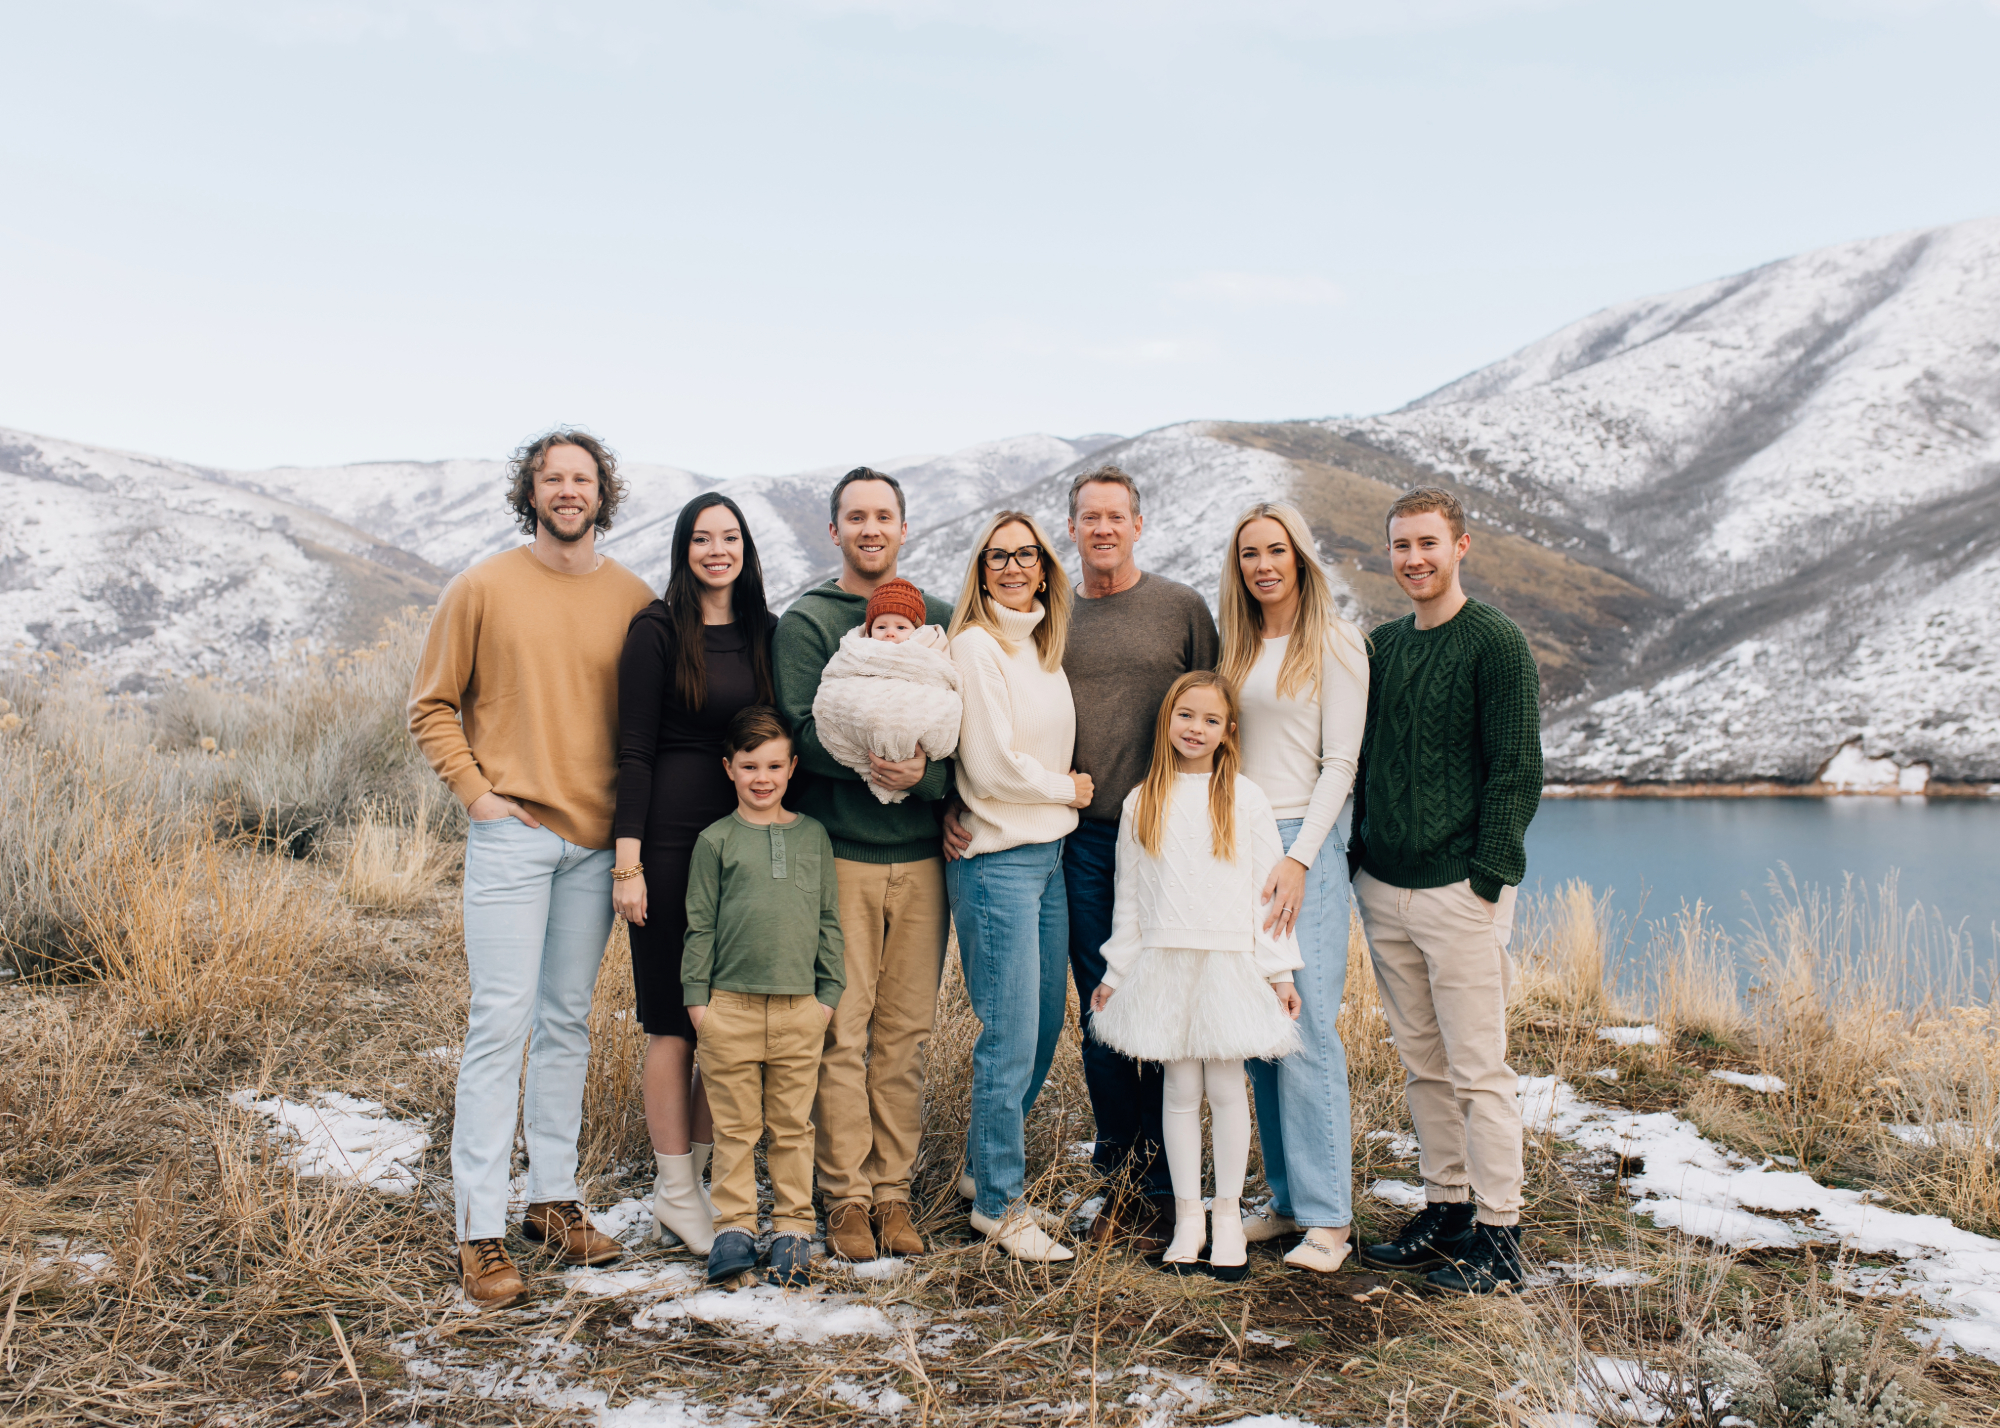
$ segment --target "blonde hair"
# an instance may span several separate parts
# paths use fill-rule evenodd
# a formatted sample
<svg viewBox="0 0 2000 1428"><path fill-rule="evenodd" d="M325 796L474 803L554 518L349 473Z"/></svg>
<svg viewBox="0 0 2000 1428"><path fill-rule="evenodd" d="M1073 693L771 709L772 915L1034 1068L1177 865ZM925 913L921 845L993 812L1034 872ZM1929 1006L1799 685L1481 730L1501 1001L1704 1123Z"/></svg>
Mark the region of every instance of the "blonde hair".
<svg viewBox="0 0 2000 1428"><path fill-rule="evenodd" d="M999 528L1017 522L1028 527L1040 552L1041 589L1037 592L1046 612L1033 634L1042 668L1050 673L1062 668L1073 598L1068 579L1050 540L1033 516L1019 510L1002 510L984 525L976 542L947 633L951 638L972 625L986 630L1009 655L1014 652L1014 644L1002 634L984 580L983 555Z"/></svg>
<svg viewBox="0 0 2000 1428"><path fill-rule="evenodd" d="M1240 688L1258 659L1263 637L1263 607L1246 588L1238 552L1244 528L1253 521L1267 518L1281 525L1292 548L1299 591L1298 611L1277 679L1277 696L1320 698L1323 655L1330 641L1342 663L1358 676L1347 650L1364 648L1359 631L1337 610L1334 581L1319 561L1315 542L1300 511L1288 503L1260 502L1245 509L1235 520L1225 553L1219 595L1222 653L1217 667L1234 688Z"/></svg>
<svg viewBox="0 0 2000 1428"><path fill-rule="evenodd" d="M1160 856L1166 815L1175 791L1179 763L1169 735L1173 711L1184 695L1197 688L1212 688L1222 693L1227 715L1227 729L1214 758L1209 787L1209 806L1212 852L1222 862L1236 861L1235 818L1235 783L1240 761L1238 738L1239 710L1234 687L1215 671L1192 671L1178 678L1167 693L1157 716L1151 765L1139 791L1136 809L1135 832L1140 845L1152 856Z"/></svg>

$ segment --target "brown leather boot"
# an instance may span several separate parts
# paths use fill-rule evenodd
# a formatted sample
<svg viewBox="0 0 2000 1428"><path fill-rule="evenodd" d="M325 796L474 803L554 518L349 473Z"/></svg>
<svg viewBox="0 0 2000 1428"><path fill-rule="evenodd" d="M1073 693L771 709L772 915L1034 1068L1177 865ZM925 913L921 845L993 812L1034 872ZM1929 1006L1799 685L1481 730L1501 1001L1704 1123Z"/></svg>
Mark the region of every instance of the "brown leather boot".
<svg viewBox="0 0 2000 1428"><path fill-rule="evenodd" d="M458 1243L458 1257L463 1289L468 1299L484 1308L501 1308L517 1303L526 1296L527 1290L524 1279L508 1254L502 1239L490 1238Z"/></svg>
<svg viewBox="0 0 2000 1428"><path fill-rule="evenodd" d="M927 1244L913 1222L907 1202L893 1201L876 1205L870 1214L875 1238L882 1254L899 1257L919 1256L927 1252Z"/></svg>
<svg viewBox="0 0 2000 1428"><path fill-rule="evenodd" d="M1173 1222L1171 1210L1163 1207L1145 1196L1127 1193L1114 1193L1093 1221L1087 1235L1090 1244L1125 1247L1142 1256L1162 1253L1170 1243Z"/></svg>
<svg viewBox="0 0 2000 1428"><path fill-rule="evenodd" d="M828 1209L826 1219L827 1224L826 1245L829 1253L838 1258L851 1261L867 1261L876 1258L876 1248L869 1220L869 1206L858 1202L848 1202Z"/></svg>
<svg viewBox="0 0 2000 1428"><path fill-rule="evenodd" d="M615 1240L592 1228L582 1205L576 1202L544 1202L528 1206L522 1225L523 1236L531 1241L544 1243L563 1263L574 1265L600 1265L617 1259L623 1255L623 1247Z"/></svg>

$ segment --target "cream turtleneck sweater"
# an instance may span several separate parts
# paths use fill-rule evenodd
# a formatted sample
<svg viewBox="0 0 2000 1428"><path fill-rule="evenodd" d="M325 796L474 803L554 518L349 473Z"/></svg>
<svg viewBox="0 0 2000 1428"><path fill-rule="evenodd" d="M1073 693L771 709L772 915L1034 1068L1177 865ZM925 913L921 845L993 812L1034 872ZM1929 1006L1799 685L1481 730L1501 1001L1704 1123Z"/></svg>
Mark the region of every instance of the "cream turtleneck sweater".
<svg viewBox="0 0 2000 1428"><path fill-rule="evenodd" d="M1032 635L1045 615L1039 602L1028 613L992 607L1011 652L983 626L967 626L953 638L949 652L962 677L964 708L956 756L957 790L968 811L961 820L972 836L966 856L1000 851L1025 844L1052 842L1075 830L1079 813L1067 805L1075 798L1076 784L1069 775L1075 747L1075 710L1066 674L1043 669Z"/></svg>

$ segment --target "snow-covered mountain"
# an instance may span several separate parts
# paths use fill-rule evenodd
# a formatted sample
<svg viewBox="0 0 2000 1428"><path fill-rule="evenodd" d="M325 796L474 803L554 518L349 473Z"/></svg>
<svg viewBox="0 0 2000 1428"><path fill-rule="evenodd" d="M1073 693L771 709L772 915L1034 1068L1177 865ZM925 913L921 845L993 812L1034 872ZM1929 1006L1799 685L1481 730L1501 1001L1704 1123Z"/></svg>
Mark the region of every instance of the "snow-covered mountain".
<svg viewBox="0 0 2000 1428"><path fill-rule="evenodd" d="M2000 219L1843 245L1594 315L1393 413L1365 420L1177 424L1131 438L1022 436L942 456L871 462L904 482L912 535L903 570L937 594L956 594L978 527L1003 505L1032 511L1075 562L1062 533L1071 478L1109 459L1132 471L1146 489L1142 563L1214 596L1230 518L1253 499L1294 500L1347 584L1347 608L1366 623L1403 611L1382 552L1382 517L1398 491L1423 480L1455 487L1466 498L1477 536L1466 583L1520 621L1542 663L1550 776L1570 780L1812 779L1823 768L1865 768L1890 779L2000 780ZM504 504L504 463L472 460L227 473L0 431L0 637L47 649L67 641L131 682L182 670L251 670L296 638L356 639L388 608L427 596L455 570L521 539ZM776 605L835 568L824 501L842 468L720 481L673 467L626 465L631 492L606 548L658 586L676 511L697 490L727 489L750 515Z"/></svg>
<svg viewBox="0 0 2000 1428"><path fill-rule="evenodd" d="M505 502L506 466L501 460L384 463L230 473L0 429L0 639L51 651L71 646L128 688L191 672L254 675L299 639L348 644L372 638L382 616L406 604L428 604L451 573L523 539ZM725 488L742 506L757 537L773 599L781 604L835 566L824 502L844 467L789 476L752 476L721 482L673 467L633 464L621 468L630 492L604 548L657 587L664 583L674 518L690 495ZM875 463L905 484L914 529L946 521L1075 461L1113 438L1028 435L936 455Z"/></svg>
<svg viewBox="0 0 2000 1428"><path fill-rule="evenodd" d="M1601 540L1612 566L1674 607L1636 634L1623 661L1553 711L1547 734L1552 769L1574 779L1809 778L1843 746L1953 779L2000 775L2000 218L1842 245L1594 315L1387 416L1328 428L1461 483L1476 497L1580 528Z"/></svg>

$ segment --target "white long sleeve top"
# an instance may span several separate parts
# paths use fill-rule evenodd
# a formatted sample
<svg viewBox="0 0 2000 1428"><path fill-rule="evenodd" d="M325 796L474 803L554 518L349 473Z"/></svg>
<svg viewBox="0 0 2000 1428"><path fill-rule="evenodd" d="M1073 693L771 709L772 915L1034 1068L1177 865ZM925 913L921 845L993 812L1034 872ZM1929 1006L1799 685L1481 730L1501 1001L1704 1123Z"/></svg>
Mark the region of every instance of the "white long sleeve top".
<svg viewBox="0 0 2000 1428"><path fill-rule="evenodd" d="M1029 613L997 608L995 620L1013 647L1011 654L985 627L968 626L952 638L950 654L962 677L963 708L956 759L956 787L967 811L961 821L971 834L967 857L1062 838L1075 829L1079 815L1069 804L1076 798L1076 781L1068 774L1074 756L1076 717L1066 674L1044 669L1032 635L1044 615L1039 603Z"/></svg>
<svg viewBox="0 0 2000 1428"><path fill-rule="evenodd" d="M1266 879L1284 853L1271 803L1249 778L1236 776L1237 858L1225 863L1214 856L1208 806L1209 774L1180 774L1165 818L1160 856L1149 855L1138 840L1135 825L1139 789L1128 794L1122 806L1118 837L1112 933L1102 950L1108 968L1103 982L1115 990L1126 978L1144 950L1170 948L1222 951L1254 956L1258 974L1271 983L1288 982L1304 962L1294 933L1276 939L1262 929L1267 911L1259 900Z"/></svg>
<svg viewBox="0 0 2000 1428"><path fill-rule="evenodd" d="M1351 795L1366 718L1369 673L1365 649L1352 625L1336 622L1323 655L1319 692L1277 696L1278 675L1289 646L1289 637L1266 639L1239 692L1242 772L1267 795L1277 818L1304 820L1287 855L1310 869Z"/></svg>

